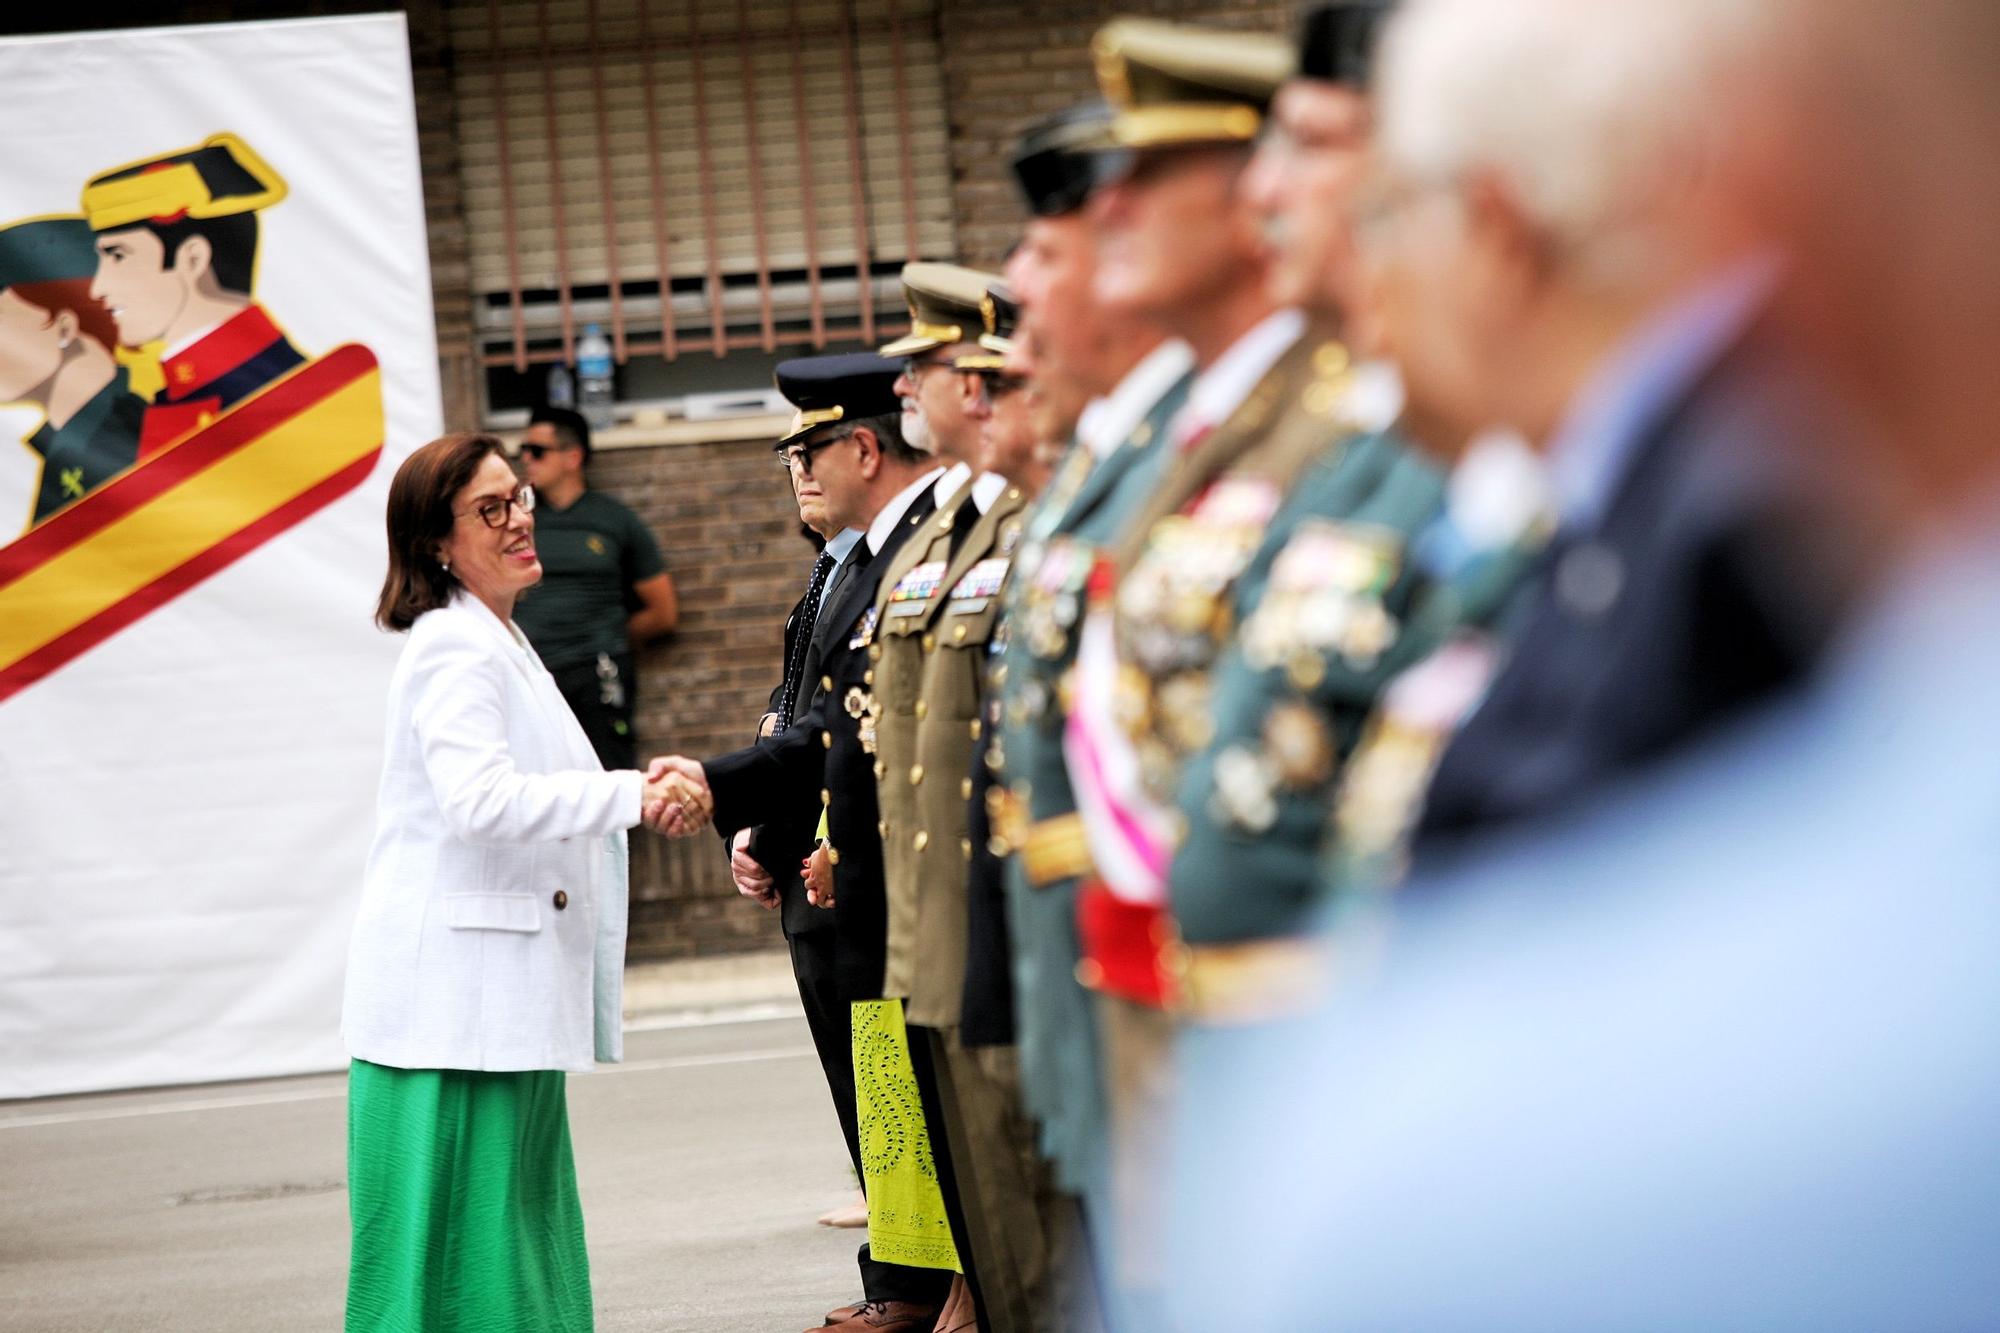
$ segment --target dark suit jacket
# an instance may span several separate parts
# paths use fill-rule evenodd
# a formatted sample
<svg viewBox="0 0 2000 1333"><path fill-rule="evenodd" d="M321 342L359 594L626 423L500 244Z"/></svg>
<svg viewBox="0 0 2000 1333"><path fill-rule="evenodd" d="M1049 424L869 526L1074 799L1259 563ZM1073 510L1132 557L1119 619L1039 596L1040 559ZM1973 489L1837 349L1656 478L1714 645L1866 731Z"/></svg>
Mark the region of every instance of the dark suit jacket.
<svg viewBox="0 0 2000 1333"><path fill-rule="evenodd" d="M1440 760L1417 834L1417 861L1446 856L1468 836L1560 811L1803 680L1831 638L1851 584L1828 543L1839 538L1811 482L1837 424L1824 420L1803 380L1771 354L1753 331L1647 428L1598 521L1584 531L1560 533L1507 628L1511 652L1487 693Z"/></svg>
<svg viewBox="0 0 2000 1333"><path fill-rule="evenodd" d="M807 901L799 866L812 849L820 811L816 793L810 802L770 807L753 833L748 852L770 873L780 896L782 927L787 937L808 931L833 929L833 914L814 907ZM804 620L805 597L803 593L785 623L785 670L788 677L796 660L808 651L812 625ZM794 702L794 711L809 709L811 682L802 682L799 698ZM771 691L768 710L775 712L782 700L784 678ZM782 732L795 718L780 718L777 730Z"/></svg>
<svg viewBox="0 0 2000 1333"><path fill-rule="evenodd" d="M828 795L829 842L840 852L835 872L836 907L831 914L807 905L805 910L833 916L837 937L837 985L844 1000L880 997L887 928L873 756L861 744L859 721L845 705L851 691L867 689L868 655L855 639L865 612L873 606L880 578L905 540L935 511L933 489L923 489L880 549L837 588L838 596L822 613L808 648L806 685L814 691L811 705L790 727L747 748L708 761L705 767L715 802L715 826L726 835L768 819L771 811L809 810L816 828L823 792Z"/></svg>

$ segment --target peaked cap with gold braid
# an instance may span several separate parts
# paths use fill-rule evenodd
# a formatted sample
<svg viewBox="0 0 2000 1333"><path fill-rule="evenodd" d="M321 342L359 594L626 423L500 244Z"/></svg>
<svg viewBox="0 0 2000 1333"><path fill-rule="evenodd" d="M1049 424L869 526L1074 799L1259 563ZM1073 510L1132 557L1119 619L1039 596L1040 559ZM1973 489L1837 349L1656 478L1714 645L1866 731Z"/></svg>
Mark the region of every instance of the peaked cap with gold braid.
<svg viewBox="0 0 2000 1333"><path fill-rule="evenodd" d="M912 262L903 267L902 281L911 319L911 333L878 349L884 357L907 357L944 346L977 341L982 328L981 306L989 284L1000 280L998 275L948 263Z"/></svg>
<svg viewBox="0 0 2000 1333"><path fill-rule="evenodd" d="M1208 28L1135 18L1120 18L1098 30L1091 47L1100 89L1114 111L1110 135L1119 146L1136 149L1247 142L1256 136L1273 95L1295 68L1295 49L1274 35Z"/></svg>

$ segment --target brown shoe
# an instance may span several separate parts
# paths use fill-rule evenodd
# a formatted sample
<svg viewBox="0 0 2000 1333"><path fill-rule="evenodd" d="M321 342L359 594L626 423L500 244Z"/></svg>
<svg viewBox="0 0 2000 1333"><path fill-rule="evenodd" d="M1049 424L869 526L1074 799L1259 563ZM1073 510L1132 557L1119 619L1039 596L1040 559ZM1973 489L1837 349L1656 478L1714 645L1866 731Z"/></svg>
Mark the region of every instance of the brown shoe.
<svg viewBox="0 0 2000 1333"><path fill-rule="evenodd" d="M847 1333L931 1333L941 1308L900 1301L868 1301L855 1308L849 1317L831 1324ZM806 1333L819 1333L819 1330L807 1330Z"/></svg>
<svg viewBox="0 0 2000 1333"><path fill-rule="evenodd" d="M830 1326L843 1323L856 1316L863 1308L866 1302L850 1304L828 1312L825 1317L823 1326Z"/></svg>

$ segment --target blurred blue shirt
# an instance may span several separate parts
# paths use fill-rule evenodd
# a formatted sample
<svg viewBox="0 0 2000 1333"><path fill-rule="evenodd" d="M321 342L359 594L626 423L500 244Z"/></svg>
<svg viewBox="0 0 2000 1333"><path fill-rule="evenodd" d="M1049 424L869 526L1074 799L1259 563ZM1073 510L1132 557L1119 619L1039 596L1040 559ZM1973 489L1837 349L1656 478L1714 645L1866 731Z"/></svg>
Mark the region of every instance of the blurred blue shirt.
<svg viewBox="0 0 2000 1333"><path fill-rule="evenodd" d="M1884 599L1812 694L1569 822L1482 847L1405 900L1377 968L1309 1024L1244 1039L1231 1072L1185 1093L1212 1126L1221 1100L1231 1132L1177 1145L1174 1307L1180 1326L1315 1330L1962 1329L2000 1327L2000 669L2000 549L1990 544L1921 563Z"/></svg>

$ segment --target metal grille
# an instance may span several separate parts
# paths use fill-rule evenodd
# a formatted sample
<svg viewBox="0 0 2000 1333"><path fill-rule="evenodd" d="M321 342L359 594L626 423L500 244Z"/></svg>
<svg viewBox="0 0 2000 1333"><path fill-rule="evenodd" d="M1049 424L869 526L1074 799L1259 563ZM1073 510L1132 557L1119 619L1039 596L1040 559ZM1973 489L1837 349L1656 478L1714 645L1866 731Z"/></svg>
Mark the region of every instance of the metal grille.
<svg viewBox="0 0 2000 1333"><path fill-rule="evenodd" d="M933 0L680 0L464 0L450 12L456 56L455 85L471 266L482 358L490 367L574 359L574 340L584 322L602 323L619 359L788 346L877 338L877 316L902 309L896 274L904 259L952 254L950 163Z"/></svg>

